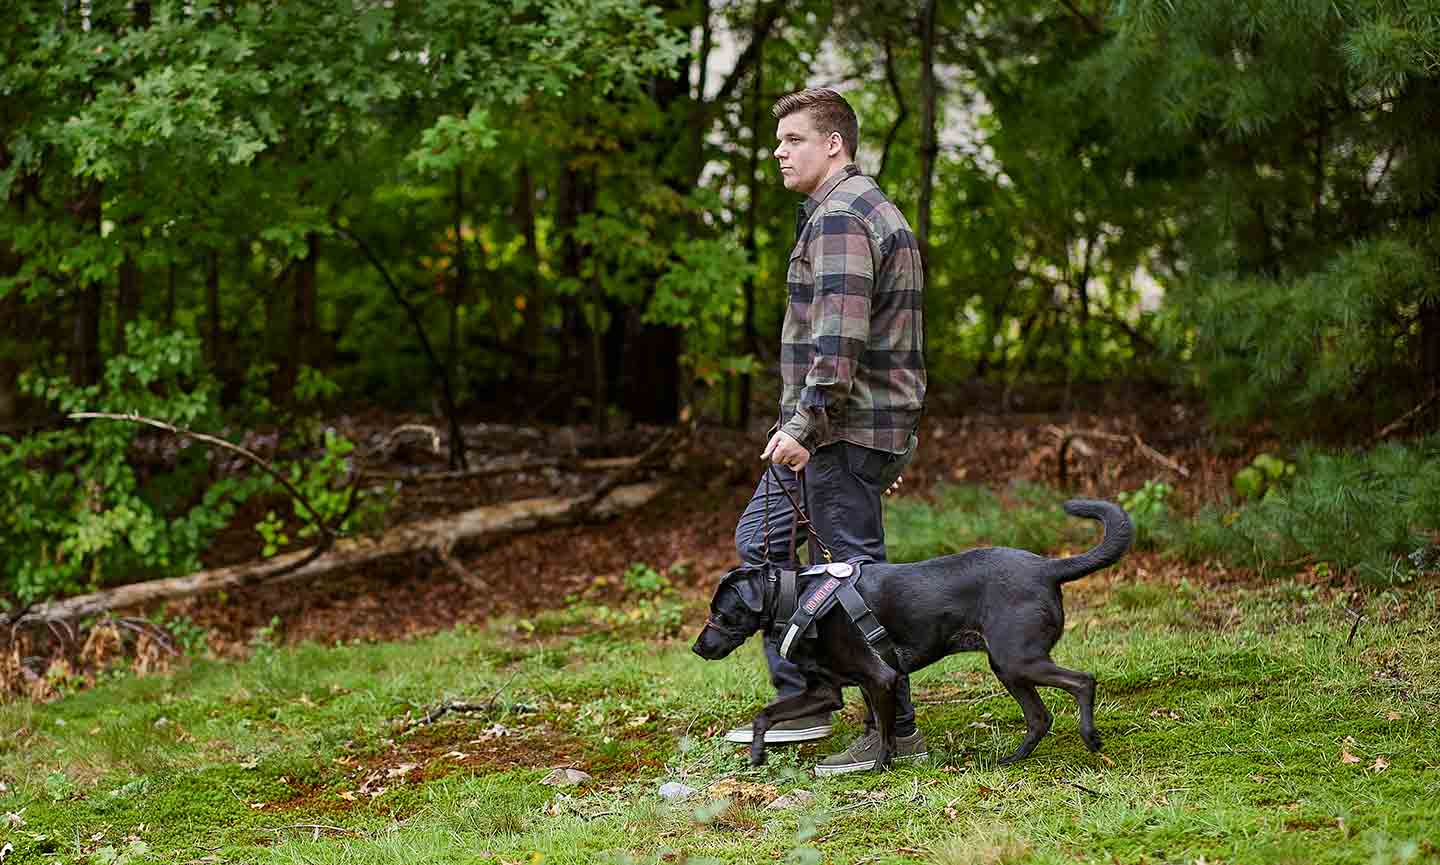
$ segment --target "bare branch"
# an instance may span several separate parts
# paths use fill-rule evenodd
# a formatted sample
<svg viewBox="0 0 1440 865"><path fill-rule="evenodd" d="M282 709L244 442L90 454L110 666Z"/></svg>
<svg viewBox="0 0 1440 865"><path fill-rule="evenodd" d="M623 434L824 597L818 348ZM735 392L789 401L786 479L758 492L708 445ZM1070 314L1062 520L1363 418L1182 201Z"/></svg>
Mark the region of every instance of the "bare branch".
<svg viewBox="0 0 1440 865"><path fill-rule="evenodd" d="M99 419L114 420L150 426L225 449L237 454L258 467L277 481L299 502L310 515L316 528L328 537L333 534L330 528L305 496L282 474L268 462L246 448L217 437L193 431L135 413L78 412L67 415L71 419Z"/></svg>

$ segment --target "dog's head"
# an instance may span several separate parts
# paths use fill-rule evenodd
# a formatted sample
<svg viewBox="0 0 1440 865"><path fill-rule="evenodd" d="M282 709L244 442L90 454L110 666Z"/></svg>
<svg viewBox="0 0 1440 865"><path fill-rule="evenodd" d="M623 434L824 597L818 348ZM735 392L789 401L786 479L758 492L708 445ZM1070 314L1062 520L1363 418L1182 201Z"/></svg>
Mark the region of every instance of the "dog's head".
<svg viewBox="0 0 1440 865"><path fill-rule="evenodd" d="M712 600L710 616L692 648L695 653L708 660L718 660L727 656L737 648L752 634L760 630L764 624L765 572L761 567L742 567L728 573L722 580Z"/></svg>

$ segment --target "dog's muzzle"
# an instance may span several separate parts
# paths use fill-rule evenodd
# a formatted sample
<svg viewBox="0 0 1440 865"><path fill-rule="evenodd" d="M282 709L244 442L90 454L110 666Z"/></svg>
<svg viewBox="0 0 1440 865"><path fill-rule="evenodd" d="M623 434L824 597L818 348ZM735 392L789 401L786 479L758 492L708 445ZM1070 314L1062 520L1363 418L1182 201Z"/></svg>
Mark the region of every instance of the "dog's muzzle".
<svg viewBox="0 0 1440 865"><path fill-rule="evenodd" d="M710 616L691 649L698 655L709 660L717 660L726 656L745 641L748 634L743 634L722 624Z"/></svg>

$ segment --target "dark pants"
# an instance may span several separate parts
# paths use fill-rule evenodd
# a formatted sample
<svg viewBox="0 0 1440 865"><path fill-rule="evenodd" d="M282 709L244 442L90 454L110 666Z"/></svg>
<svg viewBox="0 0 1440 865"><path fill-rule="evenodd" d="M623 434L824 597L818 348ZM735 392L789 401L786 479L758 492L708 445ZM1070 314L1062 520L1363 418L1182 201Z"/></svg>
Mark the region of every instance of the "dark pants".
<svg viewBox="0 0 1440 865"><path fill-rule="evenodd" d="M834 561L855 563L886 561L881 499L884 492L904 468L913 452L899 455L839 442L816 449L804 470L805 494L803 505L823 543L829 548ZM736 528L736 545L742 564L757 565L764 562L765 517L767 486L764 473ZM790 564L789 538L795 520L794 507L772 476L768 485L769 515L769 560L778 565ZM781 698L803 692L806 680L797 666L781 657L774 640L766 636L765 651L772 682ZM916 731L908 677L901 675L897 695L896 735L907 736ZM775 466L782 482L799 499L796 474L784 466ZM825 561L819 547L811 544L809 560L813 563ZM807 535L803 528L797 534L797 547L806 544ZM867 727L873 726L873 719L867 716Z"/></svg>

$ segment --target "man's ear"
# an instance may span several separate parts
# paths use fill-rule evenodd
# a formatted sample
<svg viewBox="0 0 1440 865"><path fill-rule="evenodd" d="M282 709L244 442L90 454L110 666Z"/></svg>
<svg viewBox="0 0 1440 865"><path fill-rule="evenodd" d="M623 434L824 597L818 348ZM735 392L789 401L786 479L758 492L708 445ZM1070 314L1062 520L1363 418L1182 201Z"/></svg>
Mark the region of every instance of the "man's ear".
<svg viewBox="0 0 1440 865"><path fill-rule="evenodd" d="M842 135L837 131L831 133L827 140L827 154L832 157L836 155L845 153L845 143Z"/></svg>

